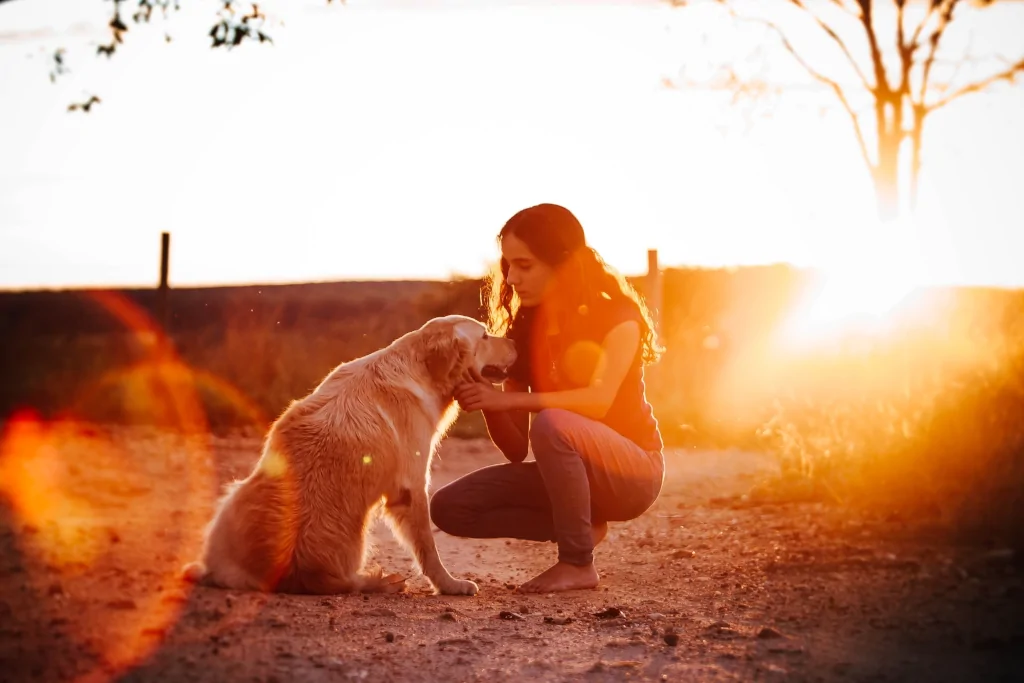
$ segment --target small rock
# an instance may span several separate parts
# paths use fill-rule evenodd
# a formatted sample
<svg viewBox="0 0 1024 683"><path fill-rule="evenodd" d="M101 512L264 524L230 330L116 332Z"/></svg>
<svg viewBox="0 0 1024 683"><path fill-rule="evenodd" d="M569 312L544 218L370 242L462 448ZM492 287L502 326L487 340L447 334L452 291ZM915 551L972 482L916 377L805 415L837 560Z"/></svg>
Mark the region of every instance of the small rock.
<svg viewBox="0 0 1024 683"><path fill-rule="evenodd" d="M679 634L668 632L664 634L663 639L666 644L672 647L674 647L678 645L680 638Z"/></svg>
<svg viewBox="0 0 1024 683"><path fill-rule="evenodd" d="M273 617L268 621L268 625L272 628L279 629L287 627L287 622L279 617Z"/></svg>
<svg viewBox="0 0 1024 683"><path fill-rule="evenodd" d="M673 559L691 559L695 557L695 552L691 550L680 549L673 552L670 556Z"/></svg>
<svg viewBox="0 0 1024 683"><path fill-rule="evenodd" d="M322 606L329 607L333 607L334 605L333 601L329 598L324 598L319 601L319 604Z"/></svg>
<svg viewBox="0 0 1024 683"><path fill-rule="evenodd" d="M772 639L783 638L785 637L782 633L775 629L770 627L763 627L757 634L757 639Z"/></svg>
<svg viewBox="0 0 1024 683"><path fill-rule="evenodd" d="M385 638L386 642L391 643L395 642L396 636L393 632L389 631L385 633Z"/></svg>
<svg viewBox="0 0 1024 683"><path fill-rule="evenodd" d="M658 621L656 620L661 620L665 618L665 615L660 613L655 612L648 615L648 619Z"/></svg>
<svg viewBox="0 0 1024 683"><path fill-rule="evenodd" d="M520 621L525 620L523 616L517 613L510 611L505 610L500 612L498 616L500 619L514 621Z"/></svg>
<svg viewBox="0 0 1024 683"><path fill-rule="evenodd" d="M642 538L637 541L637 547L639 548L655 546L656 544L655 540L651 538Z"/></svg>
<svg viewBox="0 0 1024 683"><path fill-rule="evenodd" d="M457 621L456 615L451 612L445 612L439 615L439 619L443 621L449 621L453 622Z"/></svg>
<svg viewBox="0 0 1024 683"><path fill-rule="evenodd" d="M512 583L505 583L505 588L509 590L514 590L517 588L516 584Z"/></svg>
<svg viewBox="0 0 1024 683"><path fill-rule="evenodd" d="M614 607L610 607L602 611L592 614L599 619L612 619L620 617L625 617L625 613L620 608Z"/></svg>

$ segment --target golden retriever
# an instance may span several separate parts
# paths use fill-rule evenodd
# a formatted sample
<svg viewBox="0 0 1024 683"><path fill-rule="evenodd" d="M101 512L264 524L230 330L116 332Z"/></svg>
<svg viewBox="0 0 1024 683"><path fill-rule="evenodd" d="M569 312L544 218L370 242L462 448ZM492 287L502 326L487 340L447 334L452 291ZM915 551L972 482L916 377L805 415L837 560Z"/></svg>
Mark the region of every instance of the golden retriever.
<svg viewBox="0 0 1024 683"><path fill-rule="evenodd" d="M437 593L452 595L475 595L479 587L471 581L453 578L439 558L431 528L428 504L430 462L436 446L459 413L453 389L471 369L495 384L503 380L516 357L514 343L488 334L482 323L467 317L454 315L434 319L376 352L338 366L306 397L291 404L270 428L259 460L249 477L229 484L205 533L201 561L186 565L183 576L190 581L227 588L313 594L398 591L404 587L404 578L364 570L367 528L381 510L392 530L409 550Z"/></svg>

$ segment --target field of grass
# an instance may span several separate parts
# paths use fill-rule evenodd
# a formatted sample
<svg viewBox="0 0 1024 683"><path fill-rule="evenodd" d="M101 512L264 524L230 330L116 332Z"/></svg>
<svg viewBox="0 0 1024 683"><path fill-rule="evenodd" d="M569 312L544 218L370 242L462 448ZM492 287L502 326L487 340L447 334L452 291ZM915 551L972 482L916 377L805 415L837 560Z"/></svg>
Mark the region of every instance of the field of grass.
<svg viewBox="0 0 1024 683"><path fill-rule="evenodd" d="M892 329L884 334L852 334L797 348L777 343L778 331L812 276L780 266L734 270L670 270L664 275L663 360L647 371L648 391L670 447L767 449L779 458L784 476L770 491L803 492L842 504L911 519L927 519L975 540L1020 544L1024 537L1024 346L1024 292L970 289L928 291L917 294L891 314ZM370 352L437 315L456 312L480 318L479 281L451 282L359 282L172 290L166 341L150 315L157 303L153 290L109 292L33 292L0 294L0 332L4 340L0 416L31 409L46 420L66 416L96 422L147 423L165 427L260 431L293 399L307 393L335 364ZM484 433L478 414L462 415L452 435L471 436Z"/></svg>

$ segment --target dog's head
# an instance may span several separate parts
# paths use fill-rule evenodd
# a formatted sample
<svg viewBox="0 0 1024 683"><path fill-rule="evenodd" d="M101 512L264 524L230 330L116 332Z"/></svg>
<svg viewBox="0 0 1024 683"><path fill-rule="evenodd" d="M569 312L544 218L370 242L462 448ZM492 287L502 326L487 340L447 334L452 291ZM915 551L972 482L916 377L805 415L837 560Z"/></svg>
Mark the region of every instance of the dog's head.
<svg viewBox="0 0 1024 683"><path fill-rule="evenodd" d="M432 378L441 383L455 383L471 368L490 382L499 383L506 379L509 368L517 358L514 341L488 334L486 327L480 322L466 316L453 315L432 319L419 330L423 340L423 359Z"/></svg>

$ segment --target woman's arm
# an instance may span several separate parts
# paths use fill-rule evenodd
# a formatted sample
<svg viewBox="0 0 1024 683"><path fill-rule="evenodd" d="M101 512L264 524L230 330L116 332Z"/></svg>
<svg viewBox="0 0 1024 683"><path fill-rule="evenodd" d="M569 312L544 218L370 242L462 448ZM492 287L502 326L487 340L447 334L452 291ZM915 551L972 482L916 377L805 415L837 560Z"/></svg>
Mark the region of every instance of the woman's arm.
<svg viewBox="0 0 1024 683"><path fill-rule="evenodd" d="M510 462L516 463L524 461L528 453L529 413L524 410L483 410L483 414L489 436L493 442ZM525 388L514 380L508 378L503 385L503 393L526 393Z"/></svg>
<svg viewBox="0 0 1024 683"><path fill-rule="evenodd" d="M460 403L465 410L482 410L486 414L490 411L518 411L537 412L550 408L564 409L595 419L602 419L607 413L635 357L640 344L640 327L636 321L625 321L612 329L603 340L601 357L588 386L579 389L556 392L530 393L520 391L502 392L483 384L475 383L461 386L456 392Z"/></svg>
<svg viewBox="0 0 1024 683"><path fill-rule="evenodd" d="M632 320L621 323L608 332L602 344L602 354L588 386L579 389L544 393L523 393L509 394L504 403L509 411L522 410L533 412L551 408L564 409L595 419L602 419L607 414L640 346L640 326Z"/></svg>

